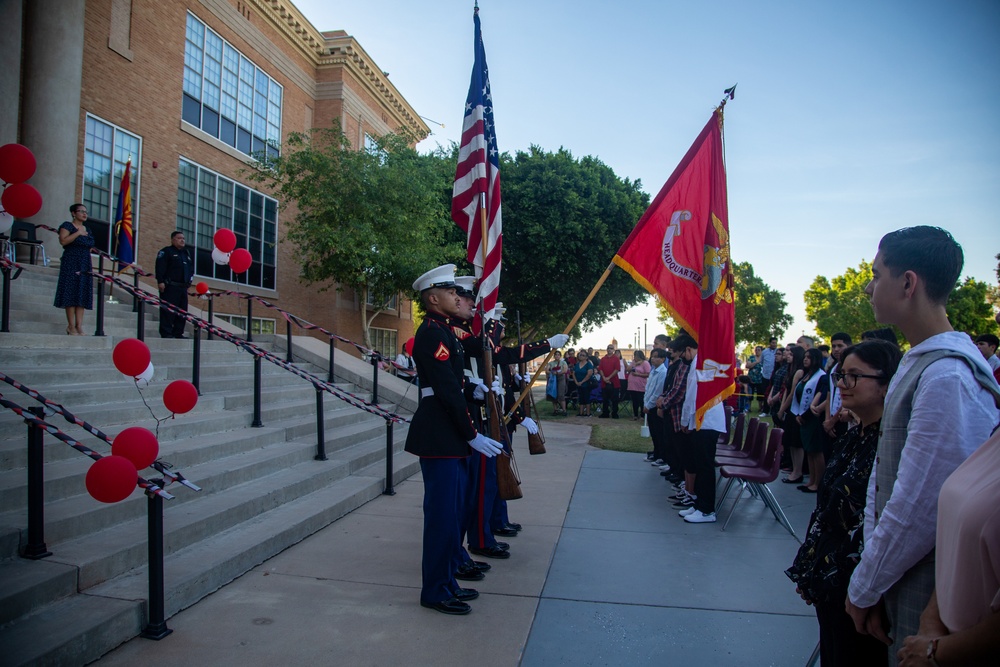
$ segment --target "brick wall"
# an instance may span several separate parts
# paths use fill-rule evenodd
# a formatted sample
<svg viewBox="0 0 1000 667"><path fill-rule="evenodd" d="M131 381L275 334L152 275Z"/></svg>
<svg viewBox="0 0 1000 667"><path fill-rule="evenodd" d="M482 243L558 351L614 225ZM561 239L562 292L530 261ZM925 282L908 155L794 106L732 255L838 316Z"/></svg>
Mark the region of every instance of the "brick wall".
<svg viewBox="0 0 1000 667"><path fill-rule="evenodd" d="M142 137L140 227L137 231L137 263L151 272L157 251L169 243L169 235L176 225L178 162L181 156L245 185L250 185L240 171L247 168L246 161L232 150L224 150L197 129L182 127L181 117L186 13L188 9L283 86L282 133L306 130L310 117L317 126L326 126L343 113L343 102L331 99L315 99L316 80L344 80L340 69L320 71L265 18L243 2L223 0L191 0L163 2L132 1L131 5L130 60L108 46L113 33L120 42L122 31L120 5L115 10L116 30L112 33L113 0L88 0L86 10L86 40L83 65L77 199L82 196L85 119L87 112ZM300 281L296 247L284 240L284 229L296 216L294 205L279 211L276 291L248 289L287 310L353 340L362 341L361 312L353 292L339 294L328 285L306 285ZM401 299L399 314L380 315L372 326L397 330L400 344L413 334L409 302ZM385 116L379 103L347 74L346 84L369 106L373 119ZM217 313L245 314L246 301L220 297L214 306ZM351 118L346 122L348 132L383 132ZM279 333L285 328L278 314L256 306L254 317L277 317ZM232 283L203 279L214 289L233 289Z"/></svg>

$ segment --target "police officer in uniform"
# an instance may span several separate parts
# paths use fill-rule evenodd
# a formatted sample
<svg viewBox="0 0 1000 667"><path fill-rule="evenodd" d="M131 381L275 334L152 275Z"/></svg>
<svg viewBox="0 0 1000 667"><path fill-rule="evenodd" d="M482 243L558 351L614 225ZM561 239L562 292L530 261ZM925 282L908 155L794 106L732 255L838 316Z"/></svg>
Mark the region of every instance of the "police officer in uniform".
<svg viewBox="0 0 1000 667"><path fill-rule="evenodd" d="M413 355L419 380L420 400L407 434L405 450L419 457L424 486L424 528L423 532L421 605L446 614L468 614L472 609L466 602L479 596L477 590L460 588L455 578L455 558L461 546L461 517L463 513L463 468L472 449L487 457L494 457L503 449L499 443L477 432L469 415L463 391L464 375L464 353L461 344L452 330L452 319L459 313L459 302L455 288L455 265L446 265L427 272L414 282L413 287L419 294L427 315L414 336Z"/></svg>
<svg viewBox="0 0 1000 667"><path fill-rule="evenodd" d="M188 305L188 288L192 281L194 273L194 264L186 247L184 233L178 230L171 233L171 245L161 249L157 255L155 265L155 276L161 300L186 312ZM186 322L184 318L161 306L160 311L159 331L161 338L185 338L183 333Z"/></svg>

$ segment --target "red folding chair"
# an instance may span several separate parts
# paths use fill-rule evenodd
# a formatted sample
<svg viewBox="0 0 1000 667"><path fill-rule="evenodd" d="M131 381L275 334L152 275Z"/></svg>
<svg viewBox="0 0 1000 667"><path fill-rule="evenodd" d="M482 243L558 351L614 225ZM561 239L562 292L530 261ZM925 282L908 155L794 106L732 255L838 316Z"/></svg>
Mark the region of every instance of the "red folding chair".
<svg viewBox="0 0 1000 667"><path fill-rule="evenodd" d="M748 427L744 449L722 452L717 451L716 458L716 466L726 465L746 467L754 467L759 466L765 454L768 426L767 422L756 422L751 418L751 423Z"/></svg>
<svg viewBox="0 0 1000 667"><path fill-rule="evenodd" d="M729 480L718 504L720 509L734 481L740 480L740 491L722 528L723 532L728 525L745 490L749 488L752 494L760 498L772 513L777 521L797 540L801 542L767 484L778 478L782 445L783 430L775 427L771 432L764 455L757 466L749 467L723 465L720 470L720 474Z"/></svg>

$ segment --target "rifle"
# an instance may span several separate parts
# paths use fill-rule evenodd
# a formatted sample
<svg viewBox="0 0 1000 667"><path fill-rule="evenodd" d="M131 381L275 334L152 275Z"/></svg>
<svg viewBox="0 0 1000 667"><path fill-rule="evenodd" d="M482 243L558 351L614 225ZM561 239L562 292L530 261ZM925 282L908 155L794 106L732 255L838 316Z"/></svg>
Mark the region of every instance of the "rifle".
<svg viewBox="0 0 1000 667"><path fill-rule="evenodd" d="M493 343L490 337L486 320L482 318L482 348L484 365L483 378L487 386L486 408L490 437L502 444L505 449L497 457L498 497L503 500L515 500L523 497L513 455L513 451L506 425L503 421L503 407L498 396L492 390L494 377L493 354Z"/></svg>
<svg viewBox="0 0 1000 667"><path fill-rule="evenodd" d="M538 428L538 432L534 434L528 433L529 454L534 455L546 453L544 435L542 431L541 423L534 398L527 383L527 362L518 362L518 372L522 379L519 384L519 388L522 393L527 393L525 404L525 410L527 415L532 417ZM523 343L519 310L516 310L516 317L518 346Z"/></svg>

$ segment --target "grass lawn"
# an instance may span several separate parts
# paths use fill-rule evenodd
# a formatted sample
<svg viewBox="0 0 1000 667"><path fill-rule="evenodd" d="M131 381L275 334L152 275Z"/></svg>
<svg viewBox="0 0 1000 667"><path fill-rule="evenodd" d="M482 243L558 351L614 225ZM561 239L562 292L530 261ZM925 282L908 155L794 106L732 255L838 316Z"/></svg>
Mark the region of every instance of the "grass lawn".
<svg viewBox="0 0 1000 667"><path fill-rule="evenodd" d="M630 408L621 408L619 420L597 418L600 411L599 407L592 411L593 417L577 417L574 409L566 416L552 414L552 403L544 399L544 386L540 393L536 387L534 394L539 414L544 423L555 422L585 425L591 427L591 436L588 444L598 448L615 451L645 453L652 450L652 440L640 436L641 420L632 421ZM765 417L764 421L771 425L771 417ZM752 413L747 417L755 417L757 413Z"/></svg>

